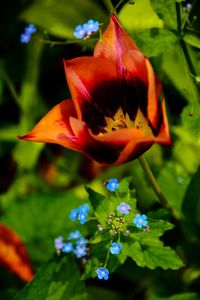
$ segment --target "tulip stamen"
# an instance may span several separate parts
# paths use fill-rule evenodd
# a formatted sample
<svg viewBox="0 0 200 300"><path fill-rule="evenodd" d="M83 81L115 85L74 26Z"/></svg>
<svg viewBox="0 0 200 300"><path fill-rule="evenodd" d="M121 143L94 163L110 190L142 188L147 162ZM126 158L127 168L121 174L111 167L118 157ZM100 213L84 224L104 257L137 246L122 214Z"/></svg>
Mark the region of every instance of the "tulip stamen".
<svg viewBox="0 0 200 300"><path fill-rule="evenodd" d="M110 117L105 117L106 125L105 127L101 127L100 130L100 135L121 129L130 128L135 128L143 131L144 135L148 135L147 136L152 134L152 130L149 125L147 120L144 116L142 112L139 107L136 116L134 120L131 120L128 113L124 113L121 107L120 107L112 118Z"/></svg>

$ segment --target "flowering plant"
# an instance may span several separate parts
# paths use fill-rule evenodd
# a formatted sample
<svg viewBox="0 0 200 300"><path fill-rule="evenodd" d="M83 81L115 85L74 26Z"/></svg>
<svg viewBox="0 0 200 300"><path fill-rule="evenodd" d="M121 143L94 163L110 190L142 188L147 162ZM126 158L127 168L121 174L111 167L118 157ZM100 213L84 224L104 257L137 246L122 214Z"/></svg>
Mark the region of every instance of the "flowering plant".
<svg viewBox="0 0 200 300"><path fill-rule="evenodd" d="M0 95L0 279L1 286L0 298L7 300L65 300L107 299L182 300L199 300L199 254L200 250L199 233L200 224L199 219L200 141L199 126L200 122L199 95L200 88L199 39L199 0L106 0L102 1L84 0L60 0L16 1L11 6L4 2L1 28Z"/></svg>
<svg viewBox="0 0 200 300"><path fill-rule="evenodd" d="M162 93L161 83L154 71L148 59L144 56L118 22L116 16L112 15L110 19L110 23L95 48L93 57L81 57L70 60L64 60L65 71L68 84L72 96L72 100L65 100L55 106L34 128L30 133L20 137L23 140L39 142L55 143L74 150L82 152L88 157L104 165L113 164L121 164L138 157L155 143L167 144L171 143L167 118L165 108L165 103Z"/></svg>

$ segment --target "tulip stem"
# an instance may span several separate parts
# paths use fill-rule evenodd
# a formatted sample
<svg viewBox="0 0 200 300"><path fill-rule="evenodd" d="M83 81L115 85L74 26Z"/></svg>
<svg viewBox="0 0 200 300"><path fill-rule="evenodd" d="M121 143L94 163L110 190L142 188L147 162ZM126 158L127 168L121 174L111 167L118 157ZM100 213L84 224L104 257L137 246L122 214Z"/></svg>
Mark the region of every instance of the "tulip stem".
<svg viewBox="0 0 200 300"><path fill-rule="evenodd" d="M115 9L111 1L112 0L104 0L105 5L107 8L109 12L113 13L115 10Z"/></svg>
<svg viewBox="0 0 200 300"><path fill-rule="evenodd" d="M162 206L168 209L176 219L179 219L180 217L176 211L173 207L171 207L166 198L162 192L160 187L151 170L144 156L140 156L138 159L140 164L142 167L145 173L151 184L156 195L157 195L160 202Z"/></svg>

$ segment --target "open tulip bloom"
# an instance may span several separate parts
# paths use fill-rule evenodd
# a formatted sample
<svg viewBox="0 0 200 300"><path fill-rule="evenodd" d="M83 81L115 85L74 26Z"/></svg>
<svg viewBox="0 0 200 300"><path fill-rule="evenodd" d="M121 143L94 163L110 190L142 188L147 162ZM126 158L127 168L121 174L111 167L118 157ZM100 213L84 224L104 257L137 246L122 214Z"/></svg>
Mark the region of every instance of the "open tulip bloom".
<svg viewBox="0 0 200 300"><path fill-rule="evenodd" d="M109 24L102 37L95 47L93 57L80 57L70 60L64 60L64 64L68 86L71 93L72 99L62 101L51 109L39 122L30 133L20 137L20 139L37 142L55 143L67 148L81 152L88 157L104 165L114 164L118 165L134 159L138 157L151 147L154 143L165 144L171 144L168 122L165 109L165 103L162 94L162 86L149 61L141 52L129 36L123 29L117 20L116 16L112 15Z"/></svg>

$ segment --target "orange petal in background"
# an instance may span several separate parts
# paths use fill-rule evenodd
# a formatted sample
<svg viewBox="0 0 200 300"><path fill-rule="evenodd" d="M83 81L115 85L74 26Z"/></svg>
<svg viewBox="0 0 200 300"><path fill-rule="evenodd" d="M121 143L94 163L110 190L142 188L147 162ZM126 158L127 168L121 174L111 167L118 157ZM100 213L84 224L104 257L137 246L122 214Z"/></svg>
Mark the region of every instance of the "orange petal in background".
<svg viewBox="0 0 200 300"><path fill-rule="evenodd" d="M17 234L6 226L2 224L0 224L0 264L4 266L12 272L13 272L22 279L26 281L31 281L33 276L34 275L31 267L29 258L28 253L25 247Z"/></svg>

